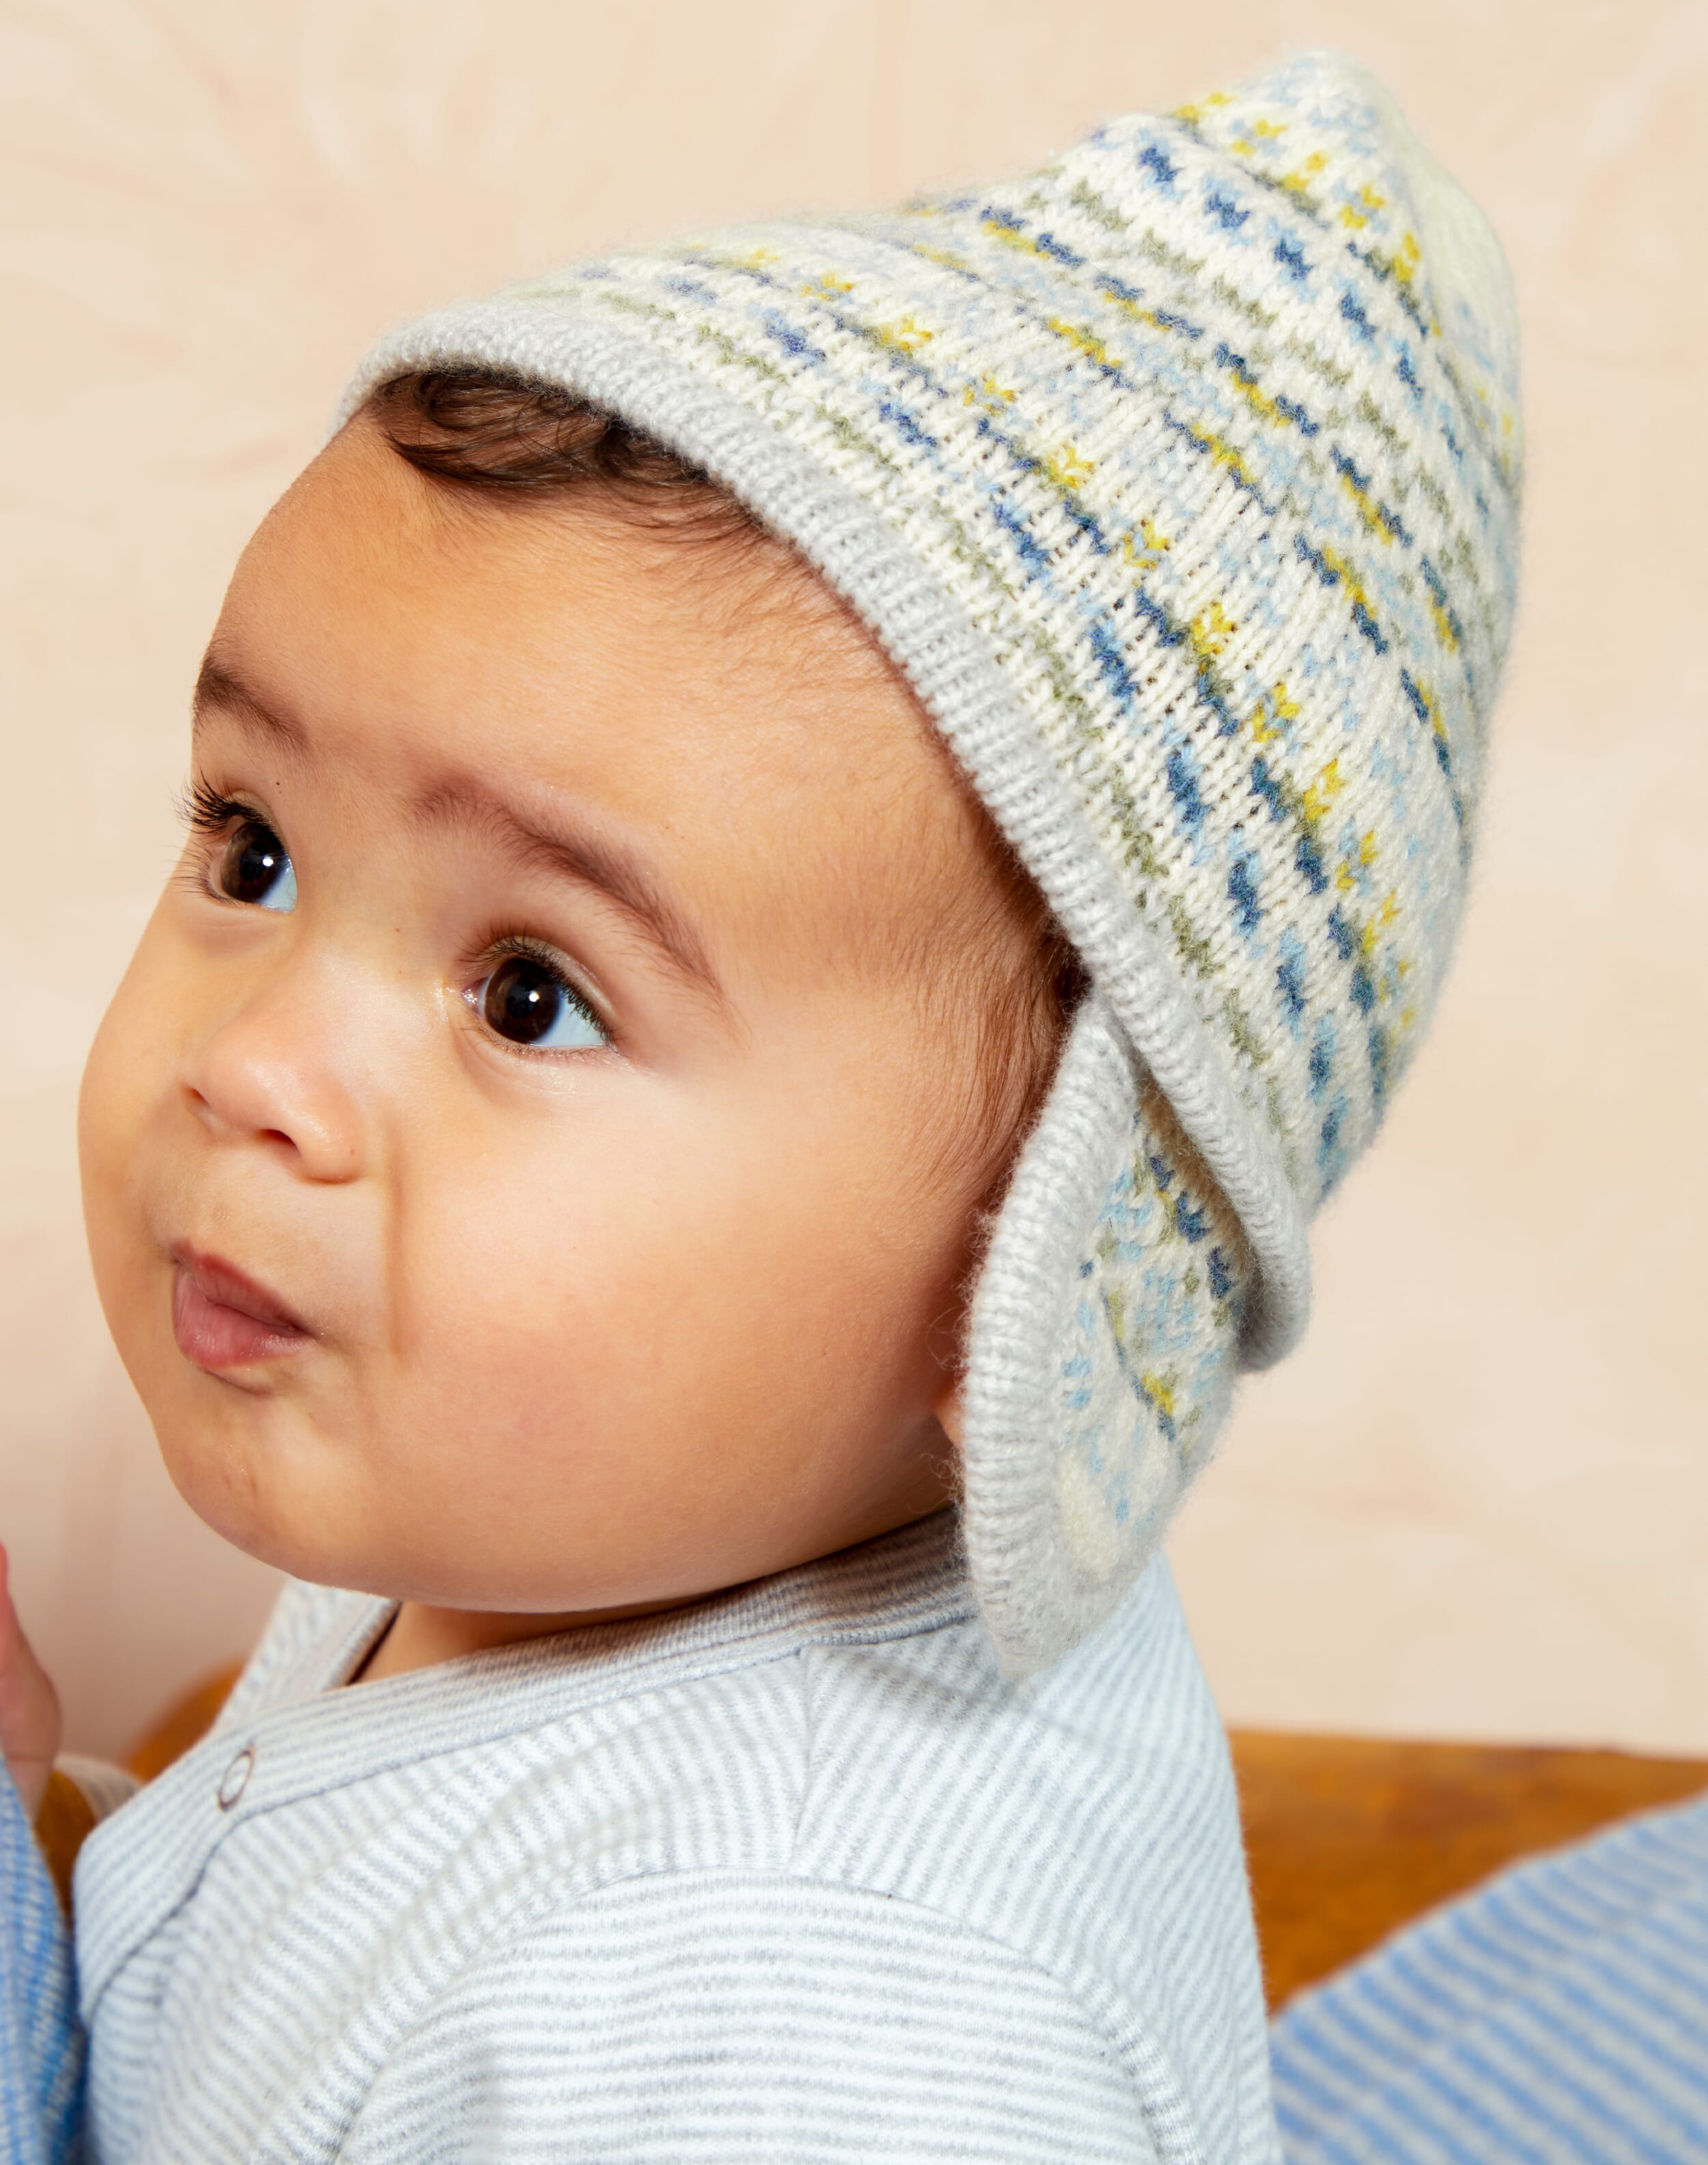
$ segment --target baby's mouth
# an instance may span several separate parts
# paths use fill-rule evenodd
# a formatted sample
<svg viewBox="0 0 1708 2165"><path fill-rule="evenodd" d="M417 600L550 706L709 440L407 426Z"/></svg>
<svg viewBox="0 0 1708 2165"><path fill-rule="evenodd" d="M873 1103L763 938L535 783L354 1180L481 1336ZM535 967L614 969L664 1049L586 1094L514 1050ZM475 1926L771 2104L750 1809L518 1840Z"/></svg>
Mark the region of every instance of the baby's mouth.
<svg viewBox="0 0 1708 2165"><path fill-rule="evenodd" d="M171 1251L176 1269L173 1291L172 1317L175 1340L185 1357L208 1372L218 1372L281 1357L311 1342L313 1334L288 1308L260 1283L223 1259L180 1245Z"/></svg>

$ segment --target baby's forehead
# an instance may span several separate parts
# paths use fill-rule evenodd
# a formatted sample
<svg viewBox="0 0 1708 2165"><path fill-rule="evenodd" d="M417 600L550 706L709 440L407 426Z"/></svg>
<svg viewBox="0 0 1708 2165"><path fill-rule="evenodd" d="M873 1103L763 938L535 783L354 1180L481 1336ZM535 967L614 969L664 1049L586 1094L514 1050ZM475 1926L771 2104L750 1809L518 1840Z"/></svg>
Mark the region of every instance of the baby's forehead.
<svg viewBox="0 0 1708 2165"><path fill-rule="evenodd" d="M731 930L882 954L946 919L987 875L986 824L914 695L863 625L800 557L767 535L650 522L624 501L590 489L563 498L494 498L449 487L398 456L381 432L360 424L332 444L260 535L233 589L212 653L229 664L209 708L253 735L260 714L275 720L274 742L303 747L324 778L341 776L396 807L486 795L527 807L554 800L633 838Z"/></svg>
<svg viewBox="0 0 1708 2165"><path fill-rule="evenodd" d="M843 696L881 682L893 691L901 681L875 637L789 540L767 529L759 515L710 474L618 415L557 387L474 366L406 375L378 386L359 410L355 425L430 484L425 496L440 518L510 514L518 535L528 536L577 520L610 545L618 578L648 603L664 588L672 624L694 651L717 647L717 664L728 671L747 662L765 678L775 698L819 683ZM935 734L910 696L902 701L917 733Z"/></svg>

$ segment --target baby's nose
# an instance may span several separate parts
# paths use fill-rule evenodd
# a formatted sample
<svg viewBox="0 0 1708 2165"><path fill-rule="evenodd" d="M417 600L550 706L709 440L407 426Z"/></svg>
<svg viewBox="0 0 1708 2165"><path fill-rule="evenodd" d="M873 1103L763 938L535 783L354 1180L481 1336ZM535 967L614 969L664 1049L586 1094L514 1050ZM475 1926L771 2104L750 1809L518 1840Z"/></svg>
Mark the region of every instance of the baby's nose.
<svg viewBox="0 0 1708 2165"><path fill-rule="evenodd" d="M182 1095L190 1111L210 1132L229 1140L254 1140L288 1153L302 1176L317 1182L343 1183L360 1177L365 1161L364 1117L342 1067L349 1048L293 1010L294 1003L276 999L255 1003L223 1022L189 1055L181 1076Z"/></svg>

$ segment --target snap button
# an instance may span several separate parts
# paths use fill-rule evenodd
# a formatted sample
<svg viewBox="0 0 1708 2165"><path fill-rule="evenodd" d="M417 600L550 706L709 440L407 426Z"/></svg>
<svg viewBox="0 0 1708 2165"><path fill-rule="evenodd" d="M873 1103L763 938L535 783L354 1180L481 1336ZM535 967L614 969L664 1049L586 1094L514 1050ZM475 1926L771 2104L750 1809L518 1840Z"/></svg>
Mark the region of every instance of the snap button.
<svg viewBox="0 0 1708 2165"><path fill-rule="evenodd" d="M244 1793L255 1766L256 1755L253 1746L246 1746L229 1762L220 1781L217 1793L218 1802L222 1809L229 1810L236 1805Z"/></svg>

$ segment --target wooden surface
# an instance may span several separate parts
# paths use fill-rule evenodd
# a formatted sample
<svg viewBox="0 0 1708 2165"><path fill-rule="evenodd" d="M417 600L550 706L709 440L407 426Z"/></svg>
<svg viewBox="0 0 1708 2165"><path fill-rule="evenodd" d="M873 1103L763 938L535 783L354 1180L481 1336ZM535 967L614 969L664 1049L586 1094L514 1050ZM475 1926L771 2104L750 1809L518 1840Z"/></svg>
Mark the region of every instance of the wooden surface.
<svg viewBox="0 0 1708 2165"><path fill-rule="evenodd" d="M1618 1752L1437 1744L1243 1731L1232 1736L1268 1994L1272 2007L1365 1952L1398 1926L1521 1857L1558 1846L1637 1810L1676 1801L1708 1788L1708 1761L1641 1757Z"/></svg>
<svg viewBox="0 0 1708 2165"><path fill-rule="evenodd" d="M234 1663L205 1680L174 1702L133 1750L125 1762L128 1770L145 1783L153 1779L199 1741L211 1725L239 1674L241 1663Z"/></svg>
<svg viewBox="0 0 1708 2165"><path fill-rule="evenodd" d="M74 1782L56 1769L50 1773L46 1788L34 1820L35 1834L45 1856L64 1912L70 1916L71 1873L81 1843L95 1825L93 1813Z"/></svg>
<svg viewBox="0 0 1708 2165"><path fill-rule="evenodd" d="M1569 1749L1550 1750L1235 1731L1231 1740L1245 1829L1266 1988L1271 2006L1355 1958L1404 1923L1519 1858L1565 1843L1631 1813L1679 1800L1708 1788L1708 1762ZM234 1667L208 1679L174 1704L135 1748L127 1764L141 1779L152 1779L200 1738L215 1717L238 1672ZM37 1824L63 1894L89 1815L70 1784L55 1776Z"/></svg>

